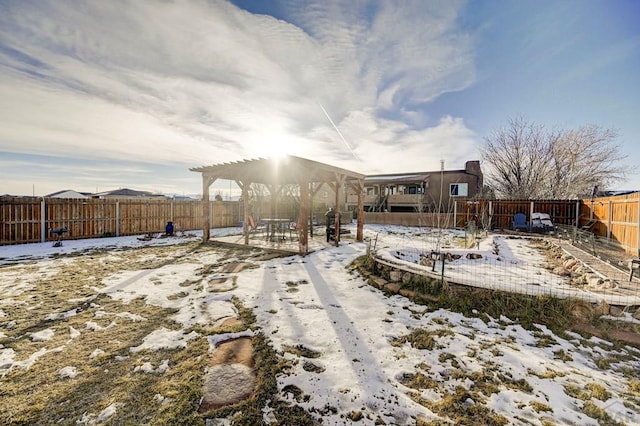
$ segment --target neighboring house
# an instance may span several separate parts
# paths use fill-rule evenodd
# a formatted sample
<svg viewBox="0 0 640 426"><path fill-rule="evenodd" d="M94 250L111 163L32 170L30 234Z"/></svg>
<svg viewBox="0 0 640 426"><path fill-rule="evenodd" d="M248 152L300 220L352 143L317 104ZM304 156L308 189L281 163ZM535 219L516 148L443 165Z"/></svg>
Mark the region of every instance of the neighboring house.
<svg viewBox="0 0 640 426"><path fill-rule="evenodd" d="M454 201L465 201L481 196L483 185L483 175L479 161L466 161L464 169L377 175L370 175L365 177L364 198L364 205L365 211L414 212L427 212L448 211L452 210ZM334 192L325 184L316 194L313 203L333 206L335 198ZM353 188L348 188L345 202L347 210L354 210L357 206L357 194Z"/></svg>
<svg viewBox="0 0 640 426"><path fill-rule="evenodd" d="M61 190L44 196L50 198L55 198L78 199L85 199L90 198L89 194L85 193L81 193L74 190Z"/></svg>
<svg viewBox="0 0 640 426"><path fill-rule="evenodd" d="M93 194L92 198L116 198L120 199L127 198L166 198L163 194L155 194L151 192L145 191L139 191L125 188L121 188L116 190L106 191Z"/></svg>

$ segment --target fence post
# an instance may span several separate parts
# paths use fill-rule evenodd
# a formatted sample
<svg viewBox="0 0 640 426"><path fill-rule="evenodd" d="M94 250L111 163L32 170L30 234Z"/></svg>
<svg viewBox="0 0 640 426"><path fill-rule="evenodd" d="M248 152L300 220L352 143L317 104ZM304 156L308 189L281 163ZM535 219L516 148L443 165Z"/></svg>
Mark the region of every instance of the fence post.
<svg viewBox="0 0 640 426"><path fill-rule="evenodd" d="M115 207L116 209L116 227L115 231L116 237L119 237L120 235L120 205L119 201L116 201Z"/></svg>
<svg viewBox="0 0 640 426"><path fill-rule="evenodd" d="M493 203L491 199L488 203L488 210L489 220L488 218L489 223L488 228L490 228L486 231L492 230L493 228Z"/></svg>
<svg viewBox="0 0 640 426"><path fill-rule="evenodd" d="M579 227L580 219L580 209L582 201L580 200L576 200L576 212L575 227L577 228Z"/></svg>
<svg viewBox="0 0 640 426"><path fill-rule="evenodd" d="M637 231L636 250L636 256L640 258L640 194L638 194L637 197L638 202L637 205Z"/></svg>
<svg viewBox="0 0 640 426"><path fill-rule="evenodd" d="M457 227L457 200L455 200L454 203L454 219L453 228L456 229Z"/></svg>
<svg viewBox="0 0 640 426"><path fill-rule="evenodd" d="M46 240L46 216L45 212L46 206L44 197L42 197L41 204L41 213L40 217L41 223L41 242L45 242Z"/></svg>
<svg viewBox="0 0 640 426"><path fill-rule="evenodd" d="M174 222L174 206L175 196L171 198L170 205L170 221Z"/></svg>
<svg viewBox="0 0 640 426"><path fill-rule="evenodd" d="M611 231L612 221L613 207L611 199L608 201L608 205L607 232L607 242L610 242Z"/></svg>
<svg viewBox="0 0 640 426"><path fill-rule="evenodd" d="M531 201L530 203L530 207L529 224L529 230L531 233L532 229L532 217L534 212L535 206L535 205L534 201Z"/></svg>

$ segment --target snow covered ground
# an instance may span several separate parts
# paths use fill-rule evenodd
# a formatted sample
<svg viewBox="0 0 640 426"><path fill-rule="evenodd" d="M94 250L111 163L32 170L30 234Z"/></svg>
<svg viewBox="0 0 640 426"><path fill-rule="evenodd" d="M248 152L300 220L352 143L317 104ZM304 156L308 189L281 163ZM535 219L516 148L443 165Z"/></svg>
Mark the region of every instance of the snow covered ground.
<svg viewBox="0 0 640 426"><path fill-rule="evenodd" d="M302 257L296 256L266 260L230 257L222 249L196 250L192 244L199 236L141 241L134 237L64 242L63 248L53 248L50 243L0 247L0 387L46 364L56 365L51 385L83 380L101 360L130 361L129 371L163 376L178 368L172 357L153 359L154 351L186 351L204 337L214 351L215 342L234 336L202 335L200 326L220 323L238 313L231 300L235 296L256 315L258 327L294 367L277 378L282 398L300 406L327 425L350 424L349 417L363 424L416 424L416 419L485 424L559 424L592 425L616 422L640 425L640 350L570 333L560 337L543 326L527 331L506 314L485 321L442 309L430 310L399 296L387 296L369 285L348 266L366 251L371 239L377 236L376 247L404 247L416 229L367 225L364 243L347 242ZM136 408L114 391L110 396L61 421L89 425L118 419L119 414ZM65 300L40 300L36 294L43 279L49 286L59 270L75 264L76 270L91 261L92 268L76 276L77 286L59 282ZM128 342L128 354L110 347L111 338L95 339L96 335L112 336L120 329L145 324L145 334ZM146 307L168 311L163 323L149 330L152 313L134 302L143 300ZM134 260L138 268L124 268L101 276L98 266ZM522 242L508 255L514 260L524 255L530 261L533 249ZM87 356L76 366L64 355L75 350L80 341ZM236 261L251 262L255 267L236 272L224 272L224 265ZM137 253L131 247L148 247L161 244L157 251ZM118 379L108 368L103 377L117 387ZM20 417L14 412L0 416L5 423ZM172 395L159 393L153 397L159 401L170 401ZM265 405L265 424L274 421ZM19 401L22 396L13 394L4 401ZM238 232L234 229L214 231L219 234Z"/></svg>

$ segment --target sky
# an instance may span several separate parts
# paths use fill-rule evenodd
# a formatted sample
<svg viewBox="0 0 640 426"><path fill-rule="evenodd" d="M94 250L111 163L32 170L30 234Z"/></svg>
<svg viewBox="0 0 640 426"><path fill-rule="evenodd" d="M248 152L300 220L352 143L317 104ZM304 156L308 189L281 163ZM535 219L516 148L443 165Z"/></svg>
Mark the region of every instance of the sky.
<svg viewBox="0 0 640 426"><path fill-rule="evenodd" d="M0 1L0 194L39 196L65 189L90 192L127 188L172 194L201 194L201 176L188 168L288 153L366 174L394 173L438 170L443 159L447 170L462 169L467 160L479 160L484 138L518 116L549 128L594 124L617 131L623 164L633 170L640 166L638 109L640 105L640 27L636 24L640 6L636 0L499 1L270 1L244 0L108 1ZM614 189L640 189L640 174L631 174ZM236 186L220 180L211 191L228 197Z"/></svg>
<svg viewBox="0 0 640 426"><path fill-rule="evenodd" d="M0 330L0 338L13 338L20 333L32 341L0 348L0 380L29 376L28 371L49 371L51 365L63 365L48 386L53 393L71 379L79 387L88 380L114 382L110 394L88 398L86 410L80 410L64 420L88 425L111 418L117 424L125 412L148 410L128 405L118 390L123 378L104 366L115 360L126 364L129 371L164 376L180 369L175 360L186 359L183 355L160 361L153 353L162 349L185 350L200 338L207 337L213 357L219 342L260 332L269 338L269 344L291 363L286 374L277 375L278 394L328 425L343 425L350 412L363 412L365 425L380 417L386 424L407 425L416 423L415 417L442 422L455 420L455 413L480 416L491 410L511 424L541 424L547 422L596 426L602 422L588 416L588 404L605 411L611 420L626 424L638 424L637 381L629 371L639 368L639 349L568 331L559 336L540 323L526 329L507 313L499 318L479 315L470 318L447 309L435 309L377 289L345 266L367 252L368 242L346 243L318 250L305 257L296 256L264 260L217 250L194 252L180 247L181 243L198 239L195 233L193 239L155 239L143 242L134 237L64 241L63 247L52 247L51 242L0 247L0 259L6 266L0 270L0 317L14 325ZM499 252L504 266L483 272L484 259L477 259L479 274L487 274L483 285L499 284L505 265L530 264L538 273L511 277L511 285L541 290L542 283L553 285L554 280L541 265L545 256L531 245L530 240L490 234L477 249L450 249L455 254L475 253L489 259ZM58 272L84 270L88 261L123 265L120 270L89 284L59 289L57 304L38 303L31 290ZM380 256L415 245L435 244L435 233L425 236L424 229L390 226L366 225L364 238L375 239ZM240 332L200 335L237 314L231 299L236 298L256 316L257 328ZM461 404L454 404L453 412L436 414L426 406L460 394L461 388L472 395ZM8 316L3 309L41 318L39 330L24 334L24 319ZM433 339L429 349L411 343L407 337L419 331ZM145 304L172 310L160 323L143 308ZM247 261L254 265L239 272L221 272L225 266ZM133 326L148 333L140 340L128 338L124 331ZM268 399L263 409L265 424L277 424ZM170 400L171 387L155 386L158 401ZM453 262L446 270L447 279L457 282L455 276L464 265ZM165 251L126 250L122 248L164 245ZM318 355L306 358L286 348L304 348ZM111 328L124 335L115 346L109 340ZM298 388L307 398L292 399L290 387ZM214 236L231 235L230 228L212 230ZM78 301L89 301L86 309L77 310ZM130 342L129 353L123 358L122 346ZM144 304L131 303L135 298L144 300ZM92 353L87 359L76 353ZM131 382L147 380L133 376ZM420 387L410 386L411 377ZM599 397L595 385L604 390ZM93 256L72 256L84 252ZM629 311L625 319L634 322ZM304 368L310 363L318 369Z"/></svg>

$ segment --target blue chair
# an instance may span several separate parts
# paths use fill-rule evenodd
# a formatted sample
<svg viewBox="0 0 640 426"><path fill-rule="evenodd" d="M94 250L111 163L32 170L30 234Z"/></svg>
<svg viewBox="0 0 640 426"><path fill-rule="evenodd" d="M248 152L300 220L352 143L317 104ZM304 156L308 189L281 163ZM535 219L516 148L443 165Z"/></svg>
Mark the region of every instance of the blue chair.
<svg viewBox="0 0 640 426"><path fill-rule="evenodd" d="M517 231L522 230L528 232L529 230L529 226L526 215L523 213L516 213L513 218L512 227L513 231Z"/></svg>

